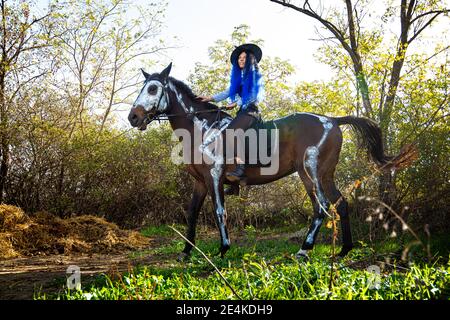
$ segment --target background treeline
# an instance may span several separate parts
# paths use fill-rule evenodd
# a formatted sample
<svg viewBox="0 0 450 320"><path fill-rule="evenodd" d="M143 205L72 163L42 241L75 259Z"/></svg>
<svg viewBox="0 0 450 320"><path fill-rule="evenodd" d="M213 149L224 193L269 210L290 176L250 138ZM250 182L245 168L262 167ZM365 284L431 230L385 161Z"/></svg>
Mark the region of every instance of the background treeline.
<svg viewBox="0 0 450 320"><path fill-rule="evenodd" d="M0 201L22 207L28 213L45 210L64 218L82 213L102 216L125 227L133 228L148 224L185 222L184 211L191 195L192 182L187 173L170 161L173 143L169 125L154 123L145 133L129 129L124 119L142 83L139 68L145 66L146 70L159 71L167 60L161 53L170 54L177 44L159 39L164 22L165 3L139 5L118 0L90 1L53 1L49 7L41 8L28 1L2 1L0 69ZM392 214L359 197L363 195L382 199L409 223L420 229L427 223L433 232L448 231L450 226L449 113L449 45L443 27L449 21L444 8L436 1L419 1L408 11L410 26L405 43L385 31L390 26L405 26L404 8L408 1L390 2L380 17L374 13L370 19L380 19L384 24L364 20L362 13L371 11L360 1L349 10L358 18L353 20L353 31L349 26L349 13L345 7L329 10L328 16L316 15L333 22L343 39L330 38L327 27L320 29L323 45L315 54L318 60L332 67L335 76L329 81L291 83L290 78L296 71L290 62L276 57L264 56L261 66L266 82L266 99L262 106L264 118L269 119L298 111L314 112L333 116L354 115L369 117L381 124L388 153L397 153L402 145L415 142L420 157L409 169L385 175L377 173L351 132L345 128L345 141L336 174L337 183L350 201L355 221L372 220L373 228L395 230ZM288 225L307 220L311 212L311 205L299 180L293 175L270 185L244 188L240 197L227 198L229 225L234 227ZM232 30L230 39L218 39L209 49L210 60L197 63L188 83L197 94L210 94L225 88L229 74L228 55L234 45L251 41L264 46L263 40L251 38L250 27L242 25ZM207 201L201 215L202 223L214 224L211 204ZM422 39L421 27L434 36ZM426 19L441 11L429 24Z"/></svg>

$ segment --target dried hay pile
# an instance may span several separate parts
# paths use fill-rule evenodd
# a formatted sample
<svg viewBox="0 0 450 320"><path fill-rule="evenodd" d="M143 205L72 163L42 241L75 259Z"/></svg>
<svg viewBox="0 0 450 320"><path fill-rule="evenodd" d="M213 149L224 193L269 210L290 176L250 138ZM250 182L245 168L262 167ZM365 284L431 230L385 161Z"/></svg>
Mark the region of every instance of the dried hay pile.
<svg viewBox="0 0 450 320"><path fill-rule="evenodd" d="M103 219L93 216L85 215L67 219L61 219L47 212L40 212L30 216L17 207L9 205L0 205L0 259L5 259L24 256L55 254L84 253L116 253L144 247L149 244L149 240L137 232L121 230L118 226Z"/></svg>

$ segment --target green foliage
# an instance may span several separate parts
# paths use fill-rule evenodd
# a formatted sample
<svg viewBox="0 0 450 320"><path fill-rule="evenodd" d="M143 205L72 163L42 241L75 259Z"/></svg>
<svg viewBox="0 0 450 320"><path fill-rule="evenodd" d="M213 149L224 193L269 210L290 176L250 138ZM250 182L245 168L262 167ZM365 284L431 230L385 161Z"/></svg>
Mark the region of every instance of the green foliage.
<svg viewBox="0 0 450 320"><path fill-rule="evenodd" d="M167 225L163 225L159 226L148 226L141 230L141 232L144 236L148 237L157 236L162 236L166 237L173 234L173 230Z"/></svg>
<svg viewBox="0 0 450 320"><path fill-rule="evenodd" d="M84 213L100 215L127 227L135 227L144 224L185 223L184 213L192 191L192 181L188 174L170 162L171 130L167 125L153 126L146 132L127 131L118 128L109 112L128 101L136 87L131 85L139 74L127 61L139 57L141 53L165 48L157 37L167 3L157 2L137 10L150 19L132 19L127 13L127 2L119 1L68 1L66 7L53 1L49 18L31 30L39 46L21 56L16 65L8 66L7 75L16 75L7 79L6 93L10 99L0 127L5 150L9 150L9 169L5 182L4 201L19 205L29 212L47 210L62 216ZM387 154L395 154L404 143L415 142L421 156L410 168L395 173L394 207L414 229L421 230L427 223L432 233L449 229L448 211L449 175L448 155L450 147L448 136L448 57L444 57L448 46L435 40L428 48L430 52L417 52L406 56L401 80L385 132ZM333 116L364 114L348 55L329 41L316 54L317 60L333 67L334 77L330 81L290 83L289 78L295 71L291 64L279 57L264 56L260 66L265 80L266 97L261 106L264 119L270 119L296 112L313 112ZM236 228L278 226L287 227L306 222L312 211L312 206L296 174L268 185L242 188L240 197L227 197L228 225ZM352 131L342 126L344 142L335 176L339 187L353 208L351 217L359 240L366 240L367 235L376 228L384 235L383 220L374 227L361 224L377 207L357 200L360 195L378 196L379 192L377 174L363 151L358 150ZM372 118L380 120L396 44L384 31L384 26L374 25L370 28L361 28L358 40L373 108ZM240 25L235 28L228 39L219 39L209 47L209 61L198 62L189 81L195 93L209 95L225 89L228 83L230 70L229 56L234 46L246 42L256 42L264 49L264 40L252 38L249 25ZM8 27L17 29L33 7L24 1L19 5L7 5ZM207 199L200 215L200 224L215 225L211 201ZM47 71L38 80L15 84L15 80L35 75L39 71ZM382 19L396 18L398 8L388 8ZM333 9L329 11L335 22L342 20L343 14ZM43 61L43 57L49 57L36 69L26 61ZM153 21L154 29L147 29L144 20ZM352 188L357 180L364 180L356 190ZM127 48L138 39L143 40L135 47ZM11 96L11 87L19 90L15 97ZM146 64L154 65L157 61L146 59ZM436 9L437 3L426 3ZM13 38L5 40L15 43Z"/></svg>
<svg viewBox="0 0 450 320"><path fill-rule="evenodd" d="M352 251L349 258L340 261L335 264L332 284L330 288L330 256L331 249L329 245L317 245L312 253L312 259L308 262L299 262L290 254L298 249L298 244L288 242L284 239L263 239L259 230L249 227L244 231L250 236L241 239L238 246L233 246L224 260L214 255L217 251L217 242L212 240L203 240L198 243L201 250L205 252L243 299L309 299L313 300L334 299L357 300L392 300L439 299L448 298L450 281L450 264L437 261L430 265L412 261L408 268L396 267L394 261L382 268L379 278L375 278L366 270L370 263L365 262L373 253L365 244ZM113 278L104 275L99 277L95 283L84 288L80 291L67 291L59 296L51 297L42 295L37 298L53 298L74 300L135 299L237 299L210 265L199 254L194 253L190 261L181 263L172 260L166 264L138 267L132 272ZM171 256L182 249L182 241L172 239L163 247L146 252L147 256L153 254ZM393 248L386 244L375 250L379 253L392 252ZM257 232L258 241L252 241L253 232ZM354 260L363 262L362 266L355 266ZM165 234L166 239L170 239L170 235ZM380 284L375 287L375 280ZM267 234L273 235L273 230Z"/></svg>
<svg viewBox="0 0 450 320"><path fill-rule="evenodd" d="M441 15L441 26L433 27L437 20L429 27L434 39L415 38L414 45L406 46L397 53L398 37L391 35L385 22L400 23L399 5L396 1L387 4L386 10L381 17L382 24L377 23L378 17L370 7L365 8L365 3L354 4L354 13L368 11L375 23L358 22L358 52L361 57L371 102L372 110L364 110L359 93L352 59L339 42L325 40L316 55L317 60L328 65L334 70L333 80L320 86L312 84L300 84L296 90L296 107L305 110L317 110L321 113L336 115L347 114L370 117L378 122L383 132L385 150L387 154L396 155L405 144L414 143L419 151L419 159L408 168L395 173L392 178L393 185L390 189L391 203L395 211L402 212L405 205L410 209L404 214L406 219L418 228L427 224L435 231L449 230L448 215L449 209L447 201L449 193L448 183L450 168L448 164L447 156L450 145L448 138L449 127L447 118L450 110L448 96L449 73L448 66L448 39L445 32L440 31L448 17ZM348 187L354 181L371 176L373 171L363 155L355 147L355 141L350 133L344 132L344 142L336 177L341 187ZM376 175L362 184L361 189L351 194L358 217L362 214L357 197L364 194L382 198L382 181ZM386 104L394 64L402 59L401 73L392 106ZM424 12L442 9L444 5L434 1L416 2L413 15L417 16ZM346 32L348 27L341 28L346 20L346 12L342 4L340 9L331 10L329 17L334 24ZM425 20L417 19L415 23L424 25ZM420 28L416 28L409 33L410 38Z"/></svg>

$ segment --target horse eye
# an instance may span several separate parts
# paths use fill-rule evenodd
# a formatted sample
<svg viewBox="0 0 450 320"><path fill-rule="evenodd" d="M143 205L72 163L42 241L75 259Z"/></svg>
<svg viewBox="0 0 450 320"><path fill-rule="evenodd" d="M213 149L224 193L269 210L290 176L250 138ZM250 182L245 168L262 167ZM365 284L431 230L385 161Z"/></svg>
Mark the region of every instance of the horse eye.
<svg viewBox="0 0 450 320"><path fill-rule="evenodd" d="M157 86L155 85L151 85L150 87L149 85L148 92L150 94L155 94L157 90Z"/></svg>

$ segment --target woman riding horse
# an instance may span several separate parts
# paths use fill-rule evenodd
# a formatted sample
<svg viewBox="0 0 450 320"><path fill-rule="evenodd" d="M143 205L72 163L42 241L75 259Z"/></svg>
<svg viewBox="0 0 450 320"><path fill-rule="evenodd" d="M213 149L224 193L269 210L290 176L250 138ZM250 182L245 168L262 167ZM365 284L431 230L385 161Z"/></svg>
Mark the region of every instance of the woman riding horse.
<svg viewBox="0 0 450 320"><path fill-rule="evenodd" d="M240 107L235 118L231 121L226 130L233 130L242 129L244 132L254 124L259 119L260 115L257 105L263 98L263 87L261 74L259 70L258 63L262 57L262 51L256 44L244 44L235 48L231 55L230 59L232 66L229 88L224 91L213 96L198 96L199 100L203 102L219 102L228 98L232 101L225 109L232 109L237 105ZM241 143L235 143L235 148L234 153L237 165L234 171L225 173L231 183L237 181L245 177L245 162L238 154L244 155L245 146L242 140ZM240 153L238 153L237 146L241 146ZM228 189L227 194L232 192ZM241 140L242 136L238 136Z"/></svg>
<svg viewBox="0 0 450 320"><path fill-rule="evenodd" d="M304 241L296 256L300 259L308 258L308 253L313 247L321 226L330 209L336 210L341 220L342 249L339 255L344 256L353 248L348 204L336 185L334 175L339 159L343 138L340 126L349 124L356 131L379 170L391 171L407 166L416 158L415 147L406 146L395 156L385 155L381 128L372 120L353 116L337 117L325 116L317 114L297 112L273 121L278 131L277 155L280 159L276 171L269 174L263 173L261 167L247 167L246 182L250 186L270 183L297 172L313 205L313 219ZM144 131L151 121L165 115L180 141L187 142L187 153L192 154L205 149L195 136L195 132L200 128L202 132L211 131L213 124L219 121L221 128L231 123L234 128L238 125L242 128L252 124L249 109L255 108L251 103L258 94L249 94L249 87L246 83L245 65L255 63L251 57L258 61L259 53L255 50L235 51L238 56L245 52L246 64L241 68L240 89L230 85L230 98L235 100L237 93L242 99L241 109L233 124L226 113L221 111L217 106L203 102L183 83L170 76L171 64L160 73L148 74L143 71L145 82L129 114L128 118L132 126ZM220 235L220 253L222 258L230 247L231 242L228 234L224 187L229 182L224 173L232 166L221 158L211 163L200 157L200 163L188 161L186 169L195 179L191 201L187 211L188 219L187 240L181 256L188 257L195 239L198 215L206 195L210 194ZM257 71L256 67L253 71L247 69L247 75ZM218 111L217 115L207 111ZM253 73L255 79L261 79ZM260 89L252 92L259 93Z"/></svg>

